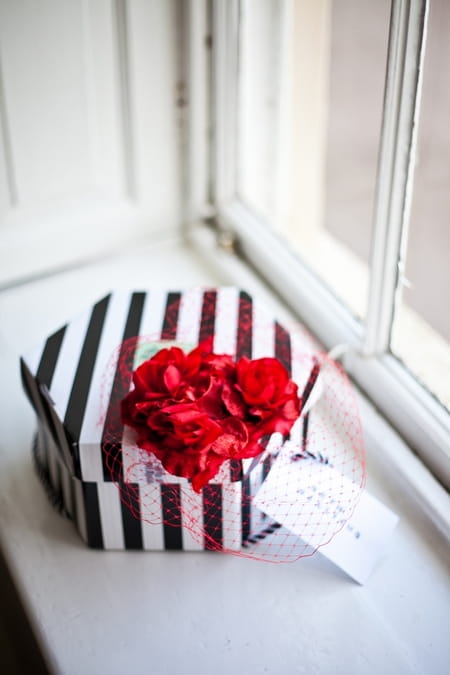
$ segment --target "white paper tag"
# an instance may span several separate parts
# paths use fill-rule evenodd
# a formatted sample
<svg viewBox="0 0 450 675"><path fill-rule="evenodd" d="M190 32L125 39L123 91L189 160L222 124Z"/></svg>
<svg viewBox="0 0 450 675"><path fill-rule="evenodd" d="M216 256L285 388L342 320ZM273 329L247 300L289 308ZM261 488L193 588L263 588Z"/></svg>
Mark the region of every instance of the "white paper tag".
<svg viewBox="0 0 450 675"><path fill-rule="evenodd" d="M399 520L398 516L387 507L374 497L364 490L352 516L342 530L326 545L319 549L320 553L330 560L360 584L364 584L369 577L378 561L385 551L388 542Z"/></svg>
<svg viewBox="0 0 450 675"><path fill-rule="evenodd" d="M312 460L287 461L289 443L282 452L253 500L255 506L314 548L331 537L331 541L320 547L320 553L330 560L361 585L366 581L383 552L398 521L398 516L367 492L363 490L352 516L352 510L360 489L350 480L331 467Z"/></svg>

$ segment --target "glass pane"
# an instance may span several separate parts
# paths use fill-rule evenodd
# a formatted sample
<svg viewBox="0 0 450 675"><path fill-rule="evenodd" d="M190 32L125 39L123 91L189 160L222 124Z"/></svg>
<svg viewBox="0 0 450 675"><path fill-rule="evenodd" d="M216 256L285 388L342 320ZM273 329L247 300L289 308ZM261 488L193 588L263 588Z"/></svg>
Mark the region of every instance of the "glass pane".
<svg viewBox="0 0 450 675"><path fill-rule="evenodd" d="M392 334L392 350L446 406L450 408L450 163L450 91L445 64L450 63L450 3L446 0L435 0L430 4L429 27L425 59L424 77L418 139L417 160L403 282L400 299L395 315Z"/></svg>
<svg viewBox="0 0 450 675"><path fill-rule="evenodd" d="M383 97L390 10L390 0L294 0L288 3L277 0L243 0L241 4L238 133L238 191L242 200L285 240L305 263L325 281L357 317L364 318L367 292L371 226Z"/></svg>

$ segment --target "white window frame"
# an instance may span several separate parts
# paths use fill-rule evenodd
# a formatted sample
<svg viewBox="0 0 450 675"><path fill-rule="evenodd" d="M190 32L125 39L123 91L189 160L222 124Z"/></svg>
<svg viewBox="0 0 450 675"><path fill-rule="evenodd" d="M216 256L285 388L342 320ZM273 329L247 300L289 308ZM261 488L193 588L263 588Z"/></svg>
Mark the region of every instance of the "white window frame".
<svg viewBox="0 0 450 675"><path fill-rule="evenodd" d="M271 231L239 198L237 187L236 143L239 36L239 0L210 0L200 11L198 3L192 0L189 14L191 18L189 48L191 85L197 84L197 95L191 99L189 135L191 147L185 172L192 178L187 186L188 221L205 214L205 204L212 203L213 222L219 233L229 233L237 242L241 254L296 313L328 349L344 343L348 349L342 360L350 375L445 486L450 487L450 415L388 350L399 276L404 252L411 195L424 54L427 26L428 0L393 0L388 48L382 132L380 142L367 320L364 325L358 322L335 296ZM199 74L210 83L212 140L209 167L205 148L208 144L208 95L199 96ZM213 47L210 73L196 45L202 44L208 29L208 18L211 26ZM209 170L212 177L209 192L203 179ZM204 154L203 171L199 170L199 152Z"/></svg>

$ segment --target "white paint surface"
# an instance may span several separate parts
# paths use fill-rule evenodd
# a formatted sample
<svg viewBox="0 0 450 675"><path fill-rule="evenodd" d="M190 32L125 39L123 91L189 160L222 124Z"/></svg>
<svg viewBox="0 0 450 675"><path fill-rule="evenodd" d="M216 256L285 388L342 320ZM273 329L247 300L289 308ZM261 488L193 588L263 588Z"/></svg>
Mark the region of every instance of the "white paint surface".
<svg viewBox="0 0 450 675"><path fill-rule="evenodd" d="M179 129L175 103L177 78L176 3L159 0L45 0L38 2L0 2L0 228L2 245L0 252L0 286L54 268L61 268L120 248L130 240L138 241L150 232L177 228L180 222Z"/></svg>

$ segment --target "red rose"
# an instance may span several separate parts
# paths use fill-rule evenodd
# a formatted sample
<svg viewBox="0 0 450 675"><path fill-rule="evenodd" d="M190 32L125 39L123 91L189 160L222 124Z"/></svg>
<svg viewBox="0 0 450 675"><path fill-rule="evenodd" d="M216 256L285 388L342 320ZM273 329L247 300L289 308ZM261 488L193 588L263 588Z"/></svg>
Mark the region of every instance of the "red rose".
<svg viewBox="0 0 450 675"><path fill-rule="evenodd" d="M146 431L140 434L137 440L139 446L143 449L154 454L162 463L165 469L171 474L192 479L196 491L214 477L223 461L220 457L215 458L211 448L214 442L222 433L221 427L205 414L199 411L194 404L181 404L171 406L163 406L161 410L149 416L147 420Z"/></svg>
<svg viewBox="0 0 450 675"><path fill-rule="evenodd" d="M147 400L154 400L170 398L176 399L182 399L186 396L190 396L189 389L193 386L201 386L201 381L198 376L201 364L201 359L198 349L187 355L178 347L172 347L160 351L140 366L133 374L133 383L135 387L136 397L143 396Z"/></svg>
<svg viewBox="0 0 450 675"><path fill-rule="evenodd" d="M300 407L297 385L291 381L286 370L276 358L263 358L255 360L250 360L244 357L237 363L236 374L237 379L236 386L248 408L248 412L255 418L258 428L257 433L263 432L259 436L277 431L283 434L289 433L293 423L299 417Z"/></svg>
<svg viewBox="0 0 450 675"><path fill-rule="evenodd" d="M197 400L210 386L210 379L208 375L200 373L203 351L207 342L186 355L179 347L163 349L142 364L134 371L132 380L134 388L121 403L122 419L125 424L142 431L141 427L146 427L150 415L171 403Z"/></svg>
<svg viewBox="0 0 450 675"><path fill-rule="evenodd" d="M260 438L277 430L286 435L300 412L296 385L290 380L286 371L276 359L241 360L236 364L230 356L212 354L212 340L207 340L188 354L176 347L163 349L133 372L134 388L121 403L122 421L136 430L138 446L157 457L169 473L191 479L194 490L198 491L216 475L225 460L254 457L262 451Z"/></svg>

